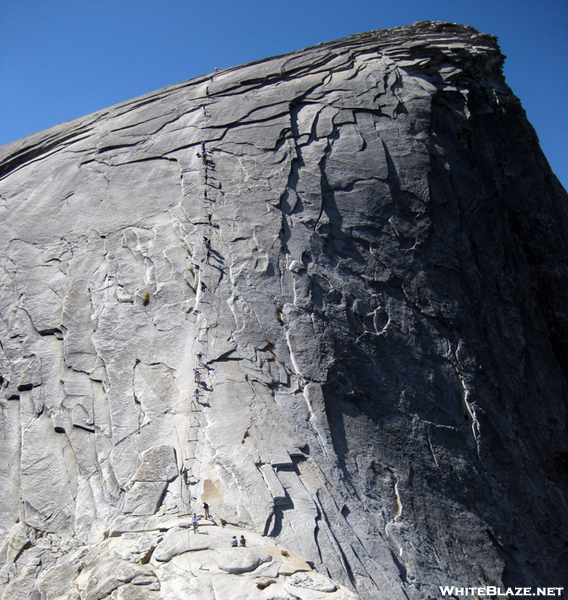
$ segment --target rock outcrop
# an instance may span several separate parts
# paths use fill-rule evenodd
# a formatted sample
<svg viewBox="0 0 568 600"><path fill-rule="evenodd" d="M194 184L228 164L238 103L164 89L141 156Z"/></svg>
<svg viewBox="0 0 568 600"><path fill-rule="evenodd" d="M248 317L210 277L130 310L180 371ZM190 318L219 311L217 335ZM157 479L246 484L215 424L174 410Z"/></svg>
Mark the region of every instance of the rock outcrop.
<svg viewBox="0 0 568 600"><path fill-rule="evenodd" d="M567 427L568 321L568 197L548 166L518 100L505 84L497 40L459 25L419 23L409 27L363 34L188 81L29 137L0 149L0 446L2 450L0 498L0 597L67 600L203 598L221 600L238 598L322 600L436 598L441 585L568 586ZM208 502L214 520L191 532L190 516ZM248 548L230 548L232 535L248 539Z"/></svg>

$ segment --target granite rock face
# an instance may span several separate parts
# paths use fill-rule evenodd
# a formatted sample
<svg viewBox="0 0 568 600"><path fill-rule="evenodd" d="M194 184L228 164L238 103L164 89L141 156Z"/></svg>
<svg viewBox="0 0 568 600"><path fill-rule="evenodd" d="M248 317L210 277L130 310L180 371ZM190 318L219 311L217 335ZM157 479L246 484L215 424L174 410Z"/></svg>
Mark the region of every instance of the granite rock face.
<svg viewBox="0 0 568 600"><path fill-rule="evenodd" d="M29 137L0 149L0 481L0 598L77 600L171 598L352 599L438 598L440 585L568 586L567 421L568 327L568 197L549 168L520 104L505 83L497 40L464 26L422 22L409 27L363 34L192 80ZM191 534L189 518L205 501L216 524ZM255 547L230 549L230 536L244 533Z"/></svg>

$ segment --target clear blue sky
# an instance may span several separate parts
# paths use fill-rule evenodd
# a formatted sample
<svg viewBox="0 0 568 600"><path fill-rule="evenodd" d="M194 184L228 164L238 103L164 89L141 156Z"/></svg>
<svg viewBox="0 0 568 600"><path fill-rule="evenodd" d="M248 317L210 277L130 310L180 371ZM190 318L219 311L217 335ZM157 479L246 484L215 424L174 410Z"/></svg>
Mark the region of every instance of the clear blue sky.
<svg viewBox="0 0 568 600"><path fill-rule="evenodd" d="M568 0L173 0L0 0L0 145L63 122L214 70L281 54L362 31L405 25L424 19L463 23L497 36L506 59L504 69L507 82L520 99L537 133L544 151L559 179L568 188Z"/></svg>

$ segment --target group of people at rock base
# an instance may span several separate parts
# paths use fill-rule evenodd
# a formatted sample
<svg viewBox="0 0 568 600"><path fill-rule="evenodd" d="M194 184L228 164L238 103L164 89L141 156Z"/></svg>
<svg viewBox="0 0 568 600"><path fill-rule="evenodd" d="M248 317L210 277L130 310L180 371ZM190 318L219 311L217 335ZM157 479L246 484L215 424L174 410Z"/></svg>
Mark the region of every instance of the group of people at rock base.
<svg viewBox="0 0 568 600"><path fill-rule="evenodd" d="M231 547L246 547L246 538L242 534L239 541L235 535L231 540ZM191 521L193 528L194 533L197 533L199 522L198 518L196 513L194 513ZM203 503L204 515L204 519L210 519L210 515L209 506L206 502Z"/></svg>
<svg viewBox="0 0 568 600"><path fill-rule="evenodd" d="M233 536L231 540L231 547L236 547L240 546L242 547L246 547L246 540L244 536L245 535L241 535L240 540L237 539L237 536Z"/></svg>
<svg viewBox="0 0 568 600"><path fill-rule="evenodd" d="M197 530L199 522L198 518L196 513L194 512L191 522L192 524L194 533L197 533ZM204 514L204 518L206 519L210 519L210 512L208 503L204 502L203 504Z"/></svg>

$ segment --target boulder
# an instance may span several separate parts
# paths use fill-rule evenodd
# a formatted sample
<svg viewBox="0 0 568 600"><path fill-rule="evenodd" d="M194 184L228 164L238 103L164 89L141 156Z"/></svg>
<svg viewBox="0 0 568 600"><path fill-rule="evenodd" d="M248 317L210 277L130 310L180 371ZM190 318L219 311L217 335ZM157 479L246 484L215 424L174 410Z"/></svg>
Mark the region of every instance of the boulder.
<svg viewBox="0 0 568 600"><path fill-rule="evenodd" d="M207 536L196 535L189 529L174 529L169 532L159 544L156 548L153 554L154 559L161 562L166 562L170 560L174 557L185 552L196 552L210 549L210 542Z"/></svg>
<svg viewBox="0 0 568 600"><path fill-rule="evenodd" d="M221 551L215 559L220 569L228 573L235 574L239 574L252 572L261 564L270 560L270 556L265 553L260 553L244 548L237 547Z"/></svg>

